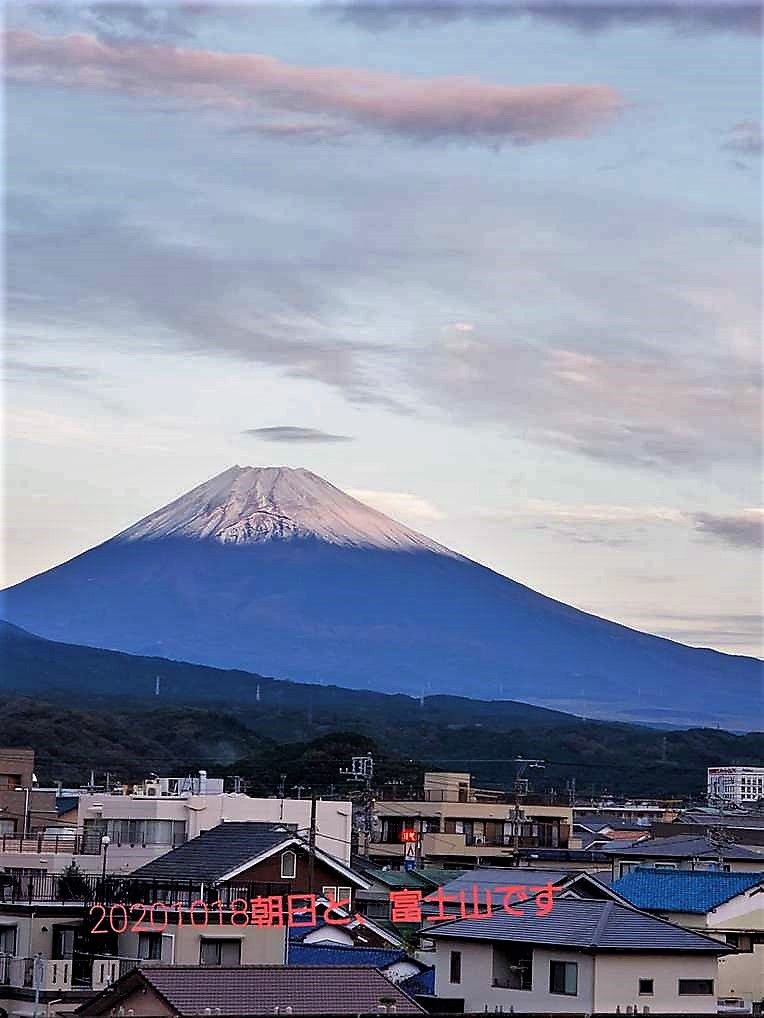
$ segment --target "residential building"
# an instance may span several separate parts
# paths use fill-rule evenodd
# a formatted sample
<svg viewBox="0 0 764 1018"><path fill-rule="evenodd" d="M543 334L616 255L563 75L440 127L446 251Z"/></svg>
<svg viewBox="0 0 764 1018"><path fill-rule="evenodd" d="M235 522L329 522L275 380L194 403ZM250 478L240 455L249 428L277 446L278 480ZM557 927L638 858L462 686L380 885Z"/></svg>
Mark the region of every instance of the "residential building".
<svg viewBox="0 0 764 1018"><path fill-rule="evenodd" d="M114 980L139 962L210 967L283 963L286 956L287 930L291 921L307 927L318 922L317 902L311 903L310 894L348 903L357 889L368 887L368 882L318 847L311 853L308 843L291 827L279 824L233 822L219 825L125 876L74 873L46 874L39 870L5 873L0 880L0 942L8 958L1 962L0 982L8 999L30 999L37 965L43 998L73 1002Z"/></svg>
<svg viewBox="0 0 764 1018"><path fill-rule="evenodd" d="M111 840L109 855L114 870L131 871L173 848L222 823L231 821L244 822L249 821L290 824L306 835L310 827L311 801L307 799L256 798L239 793L224 793L222 779L210 779L203 770L196 778L156 778L145 782L128 795L84 794L79 799L78 826L88 847L94 848L105 833ZM324 851L349 864L352 838L352 805L349 801L319 800L316 804L316 845Z"/></svg>
<svg viewBox="0 0 764 1018"><path fill-rule="evenodd" d="M595 850L616 841L620 843L634 843L649 837L650 830L642 820L623 820L575 814L573 827L569 843L571 849Z"/></svg>
<svg viewBox="0 0 764 1018"><path fill-rule="evenodd" d="M659 837L692 833L704 836L708 831L725 833L736 844L754 846L764 846L764 806L755 807L747 806L725 806L724 808L714 807L700 807L682 811L672 823L656 823L652 828L652 836Z"/></svg>
<svg viewBox="0 0 764 1018"><path fill-rule="evenodd" d="M46 828L55 825L57 821L56 794L54 790L40 790L35 775L35 754L33 748L0 748L0 838L22 836L30 832L42 831Z"/></svg>
<svg viewBox="0 0 764 1018"><path fill-rule="evenodd" d="M493 860L497 864L513 865L520 850L567 847L572 823L572 810L570 806L538 804L525 800L520 806L504 791L474 788L469 773L455 772L429 772L424 775L423 787L414 799L377 799L374 808L374 830L368 849L369 857L378 864L400 865L405 856L404 831L415 833L414 851L416 863L469 867L483 860Z"/></svg>
<svg viewBox="0 0 764 1018"><path fill-rule="evenodd" d="M649 799L631 800L619 800L598 798L585 802L577 800L574 810L574 820L597 817L606 820L624 821L640 824L647 827L656 822L670 822L676 815L682 805L680 800Z"/></svg>
<svg viewBox="0 0 764 1018"><path fill-rule="evenodd" d="M652 1013L683 1014L715 1013L718 958L734 950L714 939L679 927L614 901L569 898L556 901L550 913L538 916L532 901L515 905L518 916L497 910L486 918L446 921L422 933L426 943L434 944L436 997L469 1012L515 1011L523 1013L574 1014L642 1012L646 1006Z"/></svg>
<svg viewBox="0 0 764 1018"><path fill-rule="evenodd" d="M723 801L737 805L749 804L764 800L764 766L716 766L707 769L707 792L709 803Z"/></svg>
<svg viewBox="0 0 764 1018"><path fill-rule="evenodd" d="M613 890L637 907L670 920L684 927L704 932L728 944L739 953L721 957L717 982L717 995L721 998L737 998L759 1011L764 1003L764 872L745 873L637 868L612 884Z"/></svg>
<svg viewBox="0 0 764 1018"><path fill-rule="evenodd" d="M353 861L353 868L370 881L370 889L358 891L355 897L356 908L365 918L385 922L391 918L391 893L404 888L420 890L424 896L457 877L463 872L459 869L450 870L434 867L413 868L409 870L382 868L369 864L368 860L355 857Z"/></svg>
<svg viewBox="0 0 764 1018"><path fill-rule="evenodd" d="M425 1014L424 1010L405 992L376 969L368 967L313 967L259 966L212 970L181 966L139 968L129 973L94 999L82 1005L77 1014L97 1018L118 1014L150 1015L154 1018L184 1018L206 1014L220 1014L233 1018L248 1018L255 1015L289 1014L296 1015L359 1015L386 1012L409 1015Z"/></svg>
<svg viewBox="0 0 764 1018"><path fill-rule="evenodd" d="M205 889L210 893L214 890L244 889L249 897L255 894L286 897L290 895L320 895L348 903L359 888L369 888L369 882L332 855L317 847L311 852L308 841L291 826L276 823L226 822L200 835L136 870L130 876L130 886L152 896L169 884L182 890L187 887ZM135 900L163 900L156 897Z"/></svg>
<svg viewBox="0 0 764 1018"><path fill-rule="evenodd" d="M613 844L602 849L612 860L612 877L617 879L638 866L651 866L667 869L710 870L716 869L732 872L758 872L764 868L764 851L726 842L723 838L716 841L709 838L690 834L653 838L631 845Z"/></svg>
<svg viewBox="0 0 764 1018"><path fill-rule="evenodd" d="M184 778L154 778L116 793L84 791L77 795L76 834L57 813L56 803L60 801L63 818L71 814L73 796L70 792L57 798L51 793L51 816L32 837L0 836L0 869L28 870L35 869L52 874L61 872L74 862L81 871L97 874L102 870L103 837L108 837L107 866L109 873L127 874L205 831L227 821L251 821L290 824L307 835L310 824L311 801L303 799L255 798L239 793L224 793L222 779L210 778L202 770L198 775ZM348 864L352 838L352 803L344 801L320 800L316 804L316 844L321 849Z"/></svg>

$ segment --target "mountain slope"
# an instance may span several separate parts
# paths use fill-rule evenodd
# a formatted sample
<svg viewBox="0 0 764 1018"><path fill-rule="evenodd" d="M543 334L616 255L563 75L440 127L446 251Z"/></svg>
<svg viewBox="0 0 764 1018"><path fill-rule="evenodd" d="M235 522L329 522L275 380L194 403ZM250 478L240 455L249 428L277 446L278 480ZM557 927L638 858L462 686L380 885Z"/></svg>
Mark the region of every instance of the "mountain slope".
<svg viewBox="0 0 764 1018"><path fill-rule="evenodd" d="M381 691L454 693L489 699L513 698L590 716L678 723L717 723L742 730L757 724L761 714L761 669L757 661L684 646L599 619L552 600L440 546L354 500L307 470L231 468L105 543L3 593L3 617L51 639L267 673L299 680Z"/></svg>
<svg viewBox="0 0 764 1018"><path fill-rule="evenodd" d="M301 783L328 795L352 754L373 750L378 780L416 784L417 760L430 767L472 771L477 786L511 789L516 775L515 755L545 758L545 770L534 772L534 793L563 788L574 777L582 793L679 796L704 794L706 767L725 761L751 766L763 759L764 734L735 735L719 730L662 731L642 726L587 721L512 701L489 702L442 696L419 699L324 686L299 684L165 660L46 641L0 621L0 732L7 745L32 745L47 779L78 783L86 779L93 767L122 779L141 779L147 771L187 773L206 767L216 774L233 772L250 778L256 794L273 794L283 772L288 775L288 787ZM154 696L156 675L161 679L161 696Z"/></svg>

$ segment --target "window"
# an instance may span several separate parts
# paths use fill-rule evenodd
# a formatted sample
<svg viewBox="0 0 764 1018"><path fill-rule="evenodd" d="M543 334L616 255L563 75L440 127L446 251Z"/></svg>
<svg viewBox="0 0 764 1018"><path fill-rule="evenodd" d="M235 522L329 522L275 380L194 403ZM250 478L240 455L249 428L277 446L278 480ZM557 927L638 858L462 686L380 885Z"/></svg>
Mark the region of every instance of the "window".
<svg viewBox="0 0 764 1018"><path fill-rule="evenodd" d="M335 886L327 885L322 887L322 895L330 899L339 905L346 907L350 906L352 899L352 888L345 886Z"/></svg>
<svg viewBox="0 0 764 1018"><path fill-rule="evenodd" d="M5 835L12 835L15 833L16 823L15 819L0 819L0 836Z"/></svg>
<svg viewBox="0 0 764 1018"><path fill-rule="evenodd" d="M449 982L452 984L459 984L461 981L461 964L462 956L460 951L451 951L449 959Z"/></svg>
<svg viewBox="0 0 764 1018"><path fill-rule="evenodd" d="M14 956L16 951L17 927L9 925L7 926L0 926L0 958L4 955Z"/></svg>
<svg viewBox="0 0 764 1018"><path fill-rule="evenodd" d="M573 996L577 995L578 964L573 962L550 961L550 974L549 987L550 993L557 994L561 994Z"/></svg>
<svg viewBox="0 0 764 1018"><path fill-rule="evenodd" d="M714 991L714 979L678 979L678 991L679 995L713 995Z"/></svg>
<svg viewBox="0 0 764 1018"><path fill-rule="evenodd" d="M493 987L530 991L532 987L533 954L531 946L520 944L495 944L493 951Z"/></svg>
<svg viewBox="0 0 764 1018"><path fill-rule="evenodd" d="M663 862L665 863L655 863L654 868L657 870L664 870L669 869L673 870L677 868L677 864L673 863Z"/></svg>
<svg viewBox="0 0 764 1018"><path fill-rule="evenodd" d="M743 953L749 953L753 951L756 938L751 933L727 933L725 937L727 944L736 948L737 951Z"/></svg>
<svg viewBox="0 0 764 1018"><path fill-rule="evenodd" d="M241 964L241 941L237 939L212 939L202 938L200 945L200 966L235 966Z"/></svg>
<svg viewBox="0 0 764 1018"><path fill-rule="evenodd" d="M296 874L296 866L297 860L296 853L292 851L287 851L281 854L281 878L290 880L295 878Z"/></svg>
<svg viewBox="0 0 764 1018"><path fill-rule="evenodd" d="M143 960L161 960L162 956L162 938L161 933L155 933L149 932L139 934L138 945L138 957Z"/></svg>
<svg viewBox="0 0 764 1018"><path fill-rule="evenodd" d="M651 978L639 978L638 991L639 995L653 995L654 991L654 980Z"/></svg>

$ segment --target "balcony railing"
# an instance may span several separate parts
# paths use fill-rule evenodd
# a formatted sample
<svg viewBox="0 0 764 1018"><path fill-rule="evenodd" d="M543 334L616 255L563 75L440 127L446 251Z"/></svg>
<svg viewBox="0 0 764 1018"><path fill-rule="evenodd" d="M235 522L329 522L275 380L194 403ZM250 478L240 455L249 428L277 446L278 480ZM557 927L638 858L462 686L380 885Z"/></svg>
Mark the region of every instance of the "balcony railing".
<svg viewBox="0 0 764 1018"><path fill-rule="evenodd" d="M45 959L40 957L20 958L0 955L0 986L29 990L38 989L42 992L56 991L61 992L89 990L99 991L111 985L128 972L139 966L144 968L161 962L123 957L96 957L77 955L73 958L59 959Z"/></svg>
<svg viewBox="0 0 764 1018"><path fill-rule="evenodd" d="M50 874L40 871L33 873L0 873L0 903L44 903L81 904L84 908L96 903L108 905L137 903L146 904L163 903L170 905L177 903L186 908L197 902L211 906L219 900L226 909L235 898L250 899L254 897L286 896L294 892L291 881L269 882L254 882L232 886L215 886L196 881L169 880L163 881L148 881L128 877L107 876L104 881L98 876L83 874Z"/></svg>
<svg viewBox="0 0 764 1018"><path fill-rule="evenodd" d="M49 853L82 854L98 854L100 850L100 840L94 852L87 852L81 835L45 835L41 832L26 835L8 834L0 834L0 853L34 853L45 854Z"/></svg>

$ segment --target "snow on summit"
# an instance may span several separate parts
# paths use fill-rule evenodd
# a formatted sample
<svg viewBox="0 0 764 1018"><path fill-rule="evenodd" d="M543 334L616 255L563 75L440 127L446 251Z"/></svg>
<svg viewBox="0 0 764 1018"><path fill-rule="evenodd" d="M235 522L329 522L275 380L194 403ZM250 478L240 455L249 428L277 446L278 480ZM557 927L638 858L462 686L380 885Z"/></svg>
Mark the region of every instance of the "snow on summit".
<svg viewBox="0 0 764 1018"><path fill-rule="evenodd" d="M237 465L209 480L141 520L117 536L118 541L152 540L172 537L181 538L211 539L226 544L250 544L276 539L286 540L312 538L337 545L407 551L430 551L457 557L455 553L355 499L308 470L282 467L241 467Z"/></svg>

